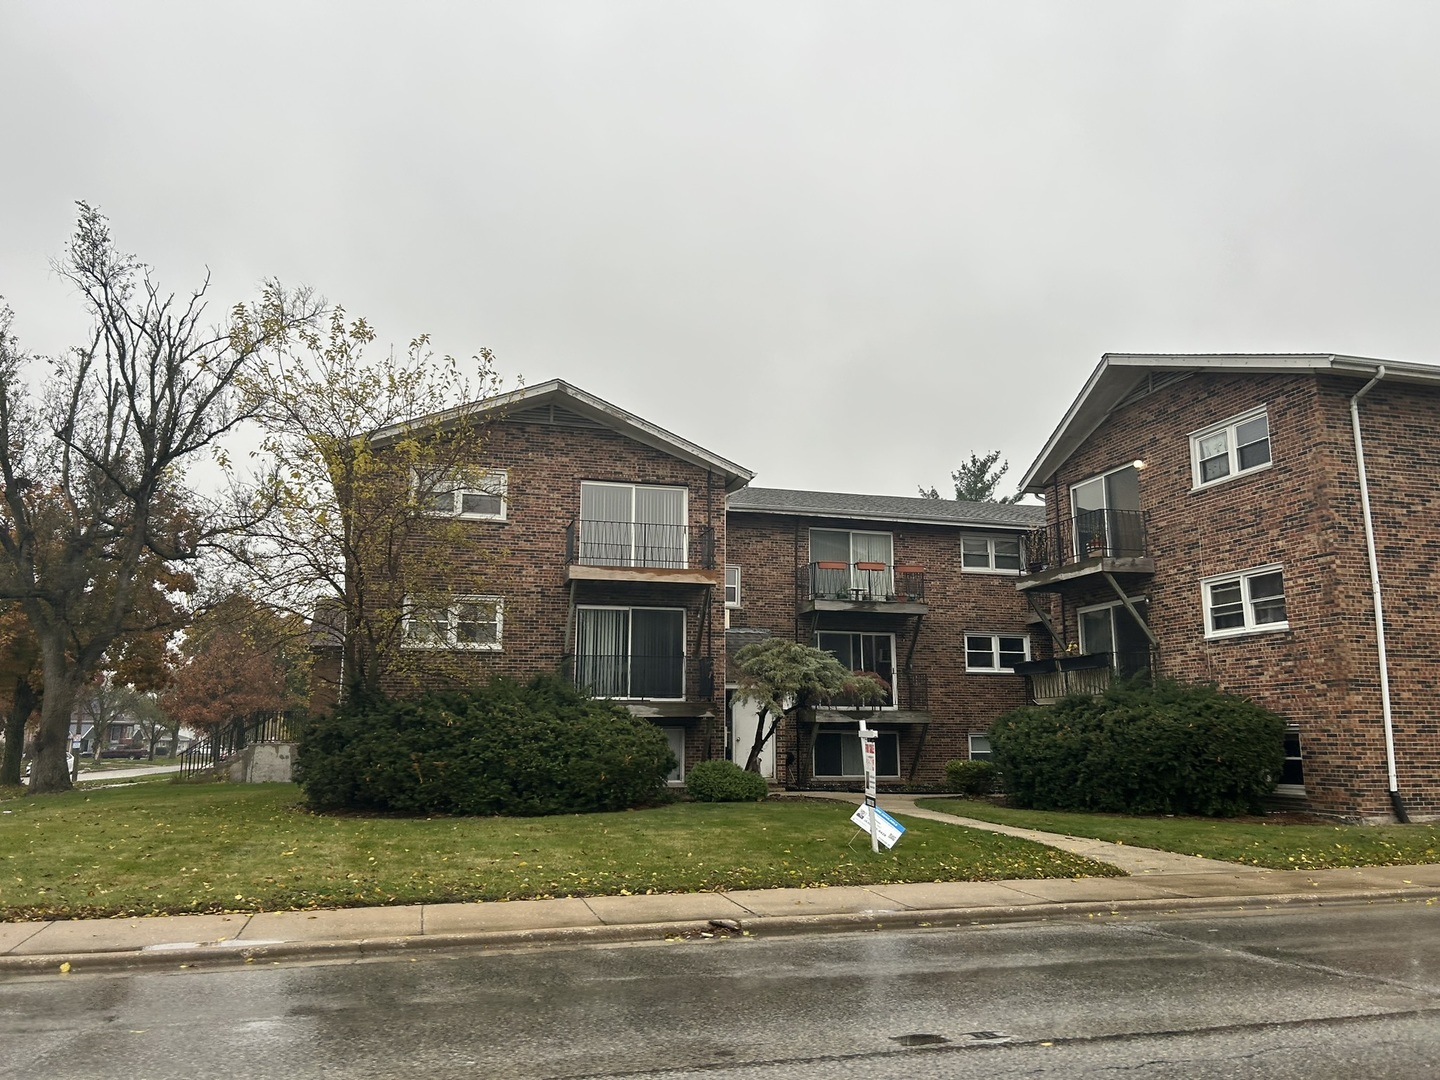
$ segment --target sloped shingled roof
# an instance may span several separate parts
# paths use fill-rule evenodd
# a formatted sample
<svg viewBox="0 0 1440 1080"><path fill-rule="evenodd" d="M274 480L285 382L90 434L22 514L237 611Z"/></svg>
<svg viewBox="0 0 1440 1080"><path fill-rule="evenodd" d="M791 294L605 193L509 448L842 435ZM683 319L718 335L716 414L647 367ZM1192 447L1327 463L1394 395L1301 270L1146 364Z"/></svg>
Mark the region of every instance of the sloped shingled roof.
<svg viewBox="0 0 1440 1080"><path fill-rule="evenodd" d="M729 511L898 522L927 523L962 526L1031 529L1045 524L1045 508L1039 505L963 502L954 500L809 491L755 487L746 487L729 495L727 505Z"/></svg>

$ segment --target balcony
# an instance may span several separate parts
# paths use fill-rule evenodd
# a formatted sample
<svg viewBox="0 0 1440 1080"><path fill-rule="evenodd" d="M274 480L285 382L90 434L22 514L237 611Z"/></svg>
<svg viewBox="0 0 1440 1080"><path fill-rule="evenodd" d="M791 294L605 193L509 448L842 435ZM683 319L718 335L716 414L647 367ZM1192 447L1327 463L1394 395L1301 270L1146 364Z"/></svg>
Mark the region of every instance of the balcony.
<svg viewBox="0 0 1440 1080"><path fill-rule="evenodd" d="M568 581L581 580L715 586L721 584L716 568L715 531L712 526L693 526L675 523L579 519L570 521L565 534L565 556Z"/></svg>
<svg viewBox="0 0 1440 1080"><path fill-rule="evenodd" d="M797 588L801 610L805 612L867 612L904 615L925 615L929 610L925 597L925 567L916 565L869 562L816 561L797 568Z"/></svg>
<svg viewBox="0 0 1440 1080"><path fill-rule="evenodd" d="M1148 551L1146 514L1142 511L1102 509L1084 512L1025 534L1026 571L1017 583L1019 591L1058 591L1065 583L1101 574L1150 575L1155 572L1155 563Z"/></svg>
<svg viewBox="0 0 1440 1080"><path fill-rule="evenodd" d="M608 698L621 703L635 716L658 721L713 717L715 685L713 660L709 656L694 658L696 678L688 687L685 675L688 658L671 654L651 656L627 653L623 654L584 654L573 657L570 662L576 687L598 698Z"/></svg>
<svg viewBox="0 0 1440 1080"><path fill-rule="evenodd" d="M1025 676L1029 701L1036 705L1052 705L1069 696L1078 695L1093 697L1103 694L1115 679L1148 678L1152 667L1152 656L1148 650L1131 650L1117 653L1097 653L1029 661L1015 666L1014 671Z"/></svg>

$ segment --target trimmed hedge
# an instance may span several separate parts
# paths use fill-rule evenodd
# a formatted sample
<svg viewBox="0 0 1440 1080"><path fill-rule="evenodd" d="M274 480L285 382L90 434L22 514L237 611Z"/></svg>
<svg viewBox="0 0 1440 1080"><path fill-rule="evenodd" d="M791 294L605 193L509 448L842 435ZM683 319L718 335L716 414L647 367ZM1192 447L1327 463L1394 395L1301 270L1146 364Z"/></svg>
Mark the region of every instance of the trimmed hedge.
<svg viewBox="0 0 1440 1080"><path fill-rule="evenodd" d="M1154 686L1118 682L1099 698L1070 697L1050 708L1025 707L1004 715L991 726L990 739L994 760L1004 778L1010 804L1027 808L1146 814L1160 813L1229 816L1260 811L1262 798L1273 790L1283 765L1284 720L1245 699L1220 693L1212 686L1161 681Z"/></svg>
<svg viewBox="0 0 1440 1080"><path fill-rule="evenodd" d="M725 760L711 760L698 763L690 768L686 777L686 792L692 800L708 802L751 802L763 800L768 792L768 785L764 777L744 769L733 762Z"/></svg>
<svg viewBox="0 0 1440 1080"><path fill-rule="evenodd" d="M501 678L480 689L428 694L414 699L356 702L312 723L301 735L296 764L297 779L312 806L420 814L533 816L620 810L661 801L666 795L666 776L676 763L663 732L612 702L590 699L559 678L543 675L526 684Z"/></svg>
<svg viewBox="0 0 1440 1080"><path fill-rule="evenodd" d="M998 783L999 771L993 761L958 759L947 762L945 766L947 789L951 792L973 797L985 796L995 792Z"/></svg>

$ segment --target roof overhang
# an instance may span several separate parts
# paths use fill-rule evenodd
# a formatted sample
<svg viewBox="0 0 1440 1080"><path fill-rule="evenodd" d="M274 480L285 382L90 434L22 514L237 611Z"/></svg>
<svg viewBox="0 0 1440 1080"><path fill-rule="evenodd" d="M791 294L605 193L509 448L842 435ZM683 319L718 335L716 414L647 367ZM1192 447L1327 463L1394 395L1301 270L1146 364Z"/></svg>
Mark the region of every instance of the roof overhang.
<svg viewBox="0 0 1440 1080"><path fill-rule="evenodd" d="M561 380L551 380L535 386L526 387L380 429L373 433L372 441L380 446L414 430L451 428L468 423L502 420L509 414L530 410L550 404L562 404L567 410L643 444L722 476L727 492L738 490L753 478L753 472L614 405Z"/></svg>
<svg viewBox="0 0 1440 1080"><path fill-rule="evenodd" d="M1059 468L1122 402L1156 376L1205 373L1294 374L1325 373L1369 379L1383 367L1387 381L1440 384L1440 367L1334 354L1138 354L1106 353L1021 481L1020 490L1040 494Z"/></svg>

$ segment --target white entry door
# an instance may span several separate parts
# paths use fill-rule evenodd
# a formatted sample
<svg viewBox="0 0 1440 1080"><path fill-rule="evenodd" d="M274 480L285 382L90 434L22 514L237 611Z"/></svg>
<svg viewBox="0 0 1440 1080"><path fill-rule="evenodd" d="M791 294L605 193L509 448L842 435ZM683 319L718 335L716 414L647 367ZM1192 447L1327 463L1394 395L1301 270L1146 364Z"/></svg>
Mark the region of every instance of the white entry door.
<svg viewBox="0 0 1440 1080"><path fill-rule="evenodd" d="M731 722L731 759L743 769L747 761L755 738L758 719L756 702L732 698L730 702ZM775 778L775 738L772 737L765 745L759 762L760 774L768 779Z"/></svg>

